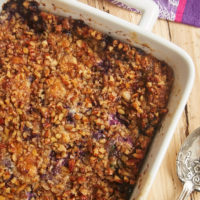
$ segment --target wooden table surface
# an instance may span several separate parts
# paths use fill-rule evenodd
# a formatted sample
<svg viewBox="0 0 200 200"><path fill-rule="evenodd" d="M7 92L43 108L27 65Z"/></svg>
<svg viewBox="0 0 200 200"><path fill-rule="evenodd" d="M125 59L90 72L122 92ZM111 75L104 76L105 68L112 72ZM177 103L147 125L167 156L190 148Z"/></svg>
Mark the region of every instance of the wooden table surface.
<svg viewBox="0 0 200 200"><path fill-rule="evenodd" d="M196 67L196 77L194 86L191 94L187 104L180 120L177 127L172 140L162 164L148 196L148 200L175 200L178 195L182 189L182 184L179 180L176 174L176 155L179 150L181 145L188 134L190 133L200 125L200 65L200 29L190 26L169 22L162 20L158 20L155 25L153 31L156 34L161 36L166 39L171 41L187 51L187 52L192 58ZM105 0L80 0L83 2L100 9L122 18L128 21L135 23L139 22L140 16L136 14L117 7L109 3ZM200 200L200 193L194 192L188 200Z"/></svg>

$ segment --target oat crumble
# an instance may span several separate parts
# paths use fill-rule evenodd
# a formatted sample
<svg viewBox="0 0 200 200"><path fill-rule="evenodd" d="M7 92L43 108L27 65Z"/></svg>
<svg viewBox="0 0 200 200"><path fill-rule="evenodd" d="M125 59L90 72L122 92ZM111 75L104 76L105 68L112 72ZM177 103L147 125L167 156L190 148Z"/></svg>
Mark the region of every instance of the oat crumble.
<svg viewBox="0 0 200 200"><path fill-rule="evenodd" d="M173 80L173 73L171 68L165 63L138 49L97 31L86 25L83 21L60 17L39 10L37 2L21 0L11 0L3 6L3 10L0 16L0 200L123 200L128 199L139 174L139 171L149 145L163 117L167 112L167 104Z"/></svg>

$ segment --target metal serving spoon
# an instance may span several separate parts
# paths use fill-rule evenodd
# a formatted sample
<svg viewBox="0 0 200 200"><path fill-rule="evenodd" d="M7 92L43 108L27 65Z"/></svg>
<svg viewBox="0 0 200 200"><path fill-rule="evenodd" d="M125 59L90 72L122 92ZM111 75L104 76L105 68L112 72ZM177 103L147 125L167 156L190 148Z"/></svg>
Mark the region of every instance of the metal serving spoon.
<svg viewBox="0 0 200 200"><path fill-rule="evenodd" d="M192 132L186 139L184 143L181 148L180 152L178 154L176 162L178 178L183 182L184 182L184 186L182 191L180 195L177 200L185 200L190 196L191 192L195 190L200 191L200 128L198 128Z"/></svg>

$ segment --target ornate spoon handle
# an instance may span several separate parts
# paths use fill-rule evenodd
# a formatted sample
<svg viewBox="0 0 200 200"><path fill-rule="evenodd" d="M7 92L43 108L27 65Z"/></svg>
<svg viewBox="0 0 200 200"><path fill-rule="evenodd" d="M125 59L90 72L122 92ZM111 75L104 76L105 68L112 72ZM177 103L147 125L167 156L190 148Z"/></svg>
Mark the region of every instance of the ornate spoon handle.
<svg viewBox="0 0 200 200"><path fill-rule="evenodd" d="M192 192L193 190L193 186L194 186L192 182L188 181L187 180L184 184L183 190L182 191L180 195L177 200L187 200L187 199Z"/></svg>

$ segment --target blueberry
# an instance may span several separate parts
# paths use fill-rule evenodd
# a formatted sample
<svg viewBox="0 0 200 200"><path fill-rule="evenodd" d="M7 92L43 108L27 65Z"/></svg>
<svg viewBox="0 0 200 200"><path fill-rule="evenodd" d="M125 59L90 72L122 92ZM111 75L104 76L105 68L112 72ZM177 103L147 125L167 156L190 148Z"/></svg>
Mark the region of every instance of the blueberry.
<svg viewBox="0 0 200 200"><path fill-rule="evenodd" d="M105 136L103 132L103 130L98 130L100 131L95 132L92 134L93 138L95 138L97 140L104 138Z"/></svg>
<svg viewBox="0 0 200 200"><path fill-rule="evenodd" d="M129 121L126 117L127 116L122 115L118 113L117 112L116 116L120 123L125 125L126 127L129 126L130 122Z"/></svg>
<svg viewBox="0 0 200 200"><path fill-rule="evenodd" d="M30 192L28 192L27 195L27 200L32 200L34 197L35 199L35 197L34 193Z"/></svg>
<svg viewBox="0 0 200 200"><path fill-rule="evenodd" d="M53 160L56 160L56 152L52 150L50 154L50 158Z"/></svg>
<svg viewBox="0 0 200 200"><path fill-rule="evenodd" d="M109 124L112 125L116 125L120 123L117 117L115 116L117 115L110 115L109 118Z"/></svg>
<svg viewBox="0 0 200 200"><path fill-rule="evenodd" d="M32 129L28 127L25 125L23 128L23 132L32 132Z"/></svg>
<svg viewBox="0 0 200 200"><path fill-rule="evenodd" d="M36 78L34 75L30 75L28 78L28 80L31 82L29 83L33 83Z"/></svg>
<svg viewBox="0 0 200 200"><path fill-rule="evenodd" d="M67 117L66 115L66 120L70 123L74 123L74 118L72 113L68 113Z"/></svg>

